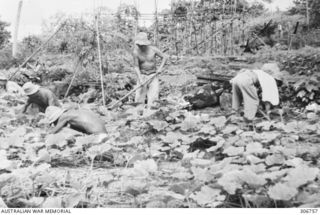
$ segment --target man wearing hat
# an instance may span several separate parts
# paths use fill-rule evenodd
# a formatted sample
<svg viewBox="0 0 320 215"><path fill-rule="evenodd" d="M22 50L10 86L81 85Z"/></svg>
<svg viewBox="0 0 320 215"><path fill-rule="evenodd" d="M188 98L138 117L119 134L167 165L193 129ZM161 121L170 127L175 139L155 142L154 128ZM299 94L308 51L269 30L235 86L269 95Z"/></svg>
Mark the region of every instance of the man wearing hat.
<svg viewBox="0 0 320 215"><path fill-rule="evenodd" d="M242 69L239 74L230 81L232 85L232 107L234 111L238 112L242 101L244 105L244 118L247 122L251 122L254 119L259 107L259 100L257 91L257 87L260 86L262 90L262 102L264 102L268 116L271 105L275 106L279 105L279 95L277 83L280 86L283 82L283 77L277 64L275 63L269 63L262 66L261 70L255 69Z"/></svg>
<svg viewBox="0 0 320 215"><path fill-rule="evenodd" d="M147 36L146 32L140 32L136 37L135 41L135 45L133 53L134 59L134 67L137 74L137 80L138 86L157 72L156 63L156 56L162 57L162 61L158 71L162 70L166 62L167 58L158 48L152 45ZM150 108L153 104L154 101L159 99L159 80L157 76L153 80L146 85L140 88L136 92L135 101L141 103L145 104L145 101L147 97L147 106Z"/></svg>
<svg viewBox="0 0 320 215"><path fill-rule="evenodd" d="M53 106L48 106L45 112L46 121L50 124L56 125L50 133L56 133L60 131L64 127L68 125L73 129L87 134L92 134L105 135L107 132L105 126L105 122L99 118L96 114L89 110L85 109L72 109L66 110L59 107Z"/></svg>
<svg viewBox="0 0 320 215"><path fill-rule="evenodd" d="M19 95L24 95L24 92L22 88L16 83L12 81L8 81L8 80L5 76L0 74L0 88L3 88L6 92L11 93L15 93Z"/></svg>
<svg viewBox="0 0 320 215"><path fill-rule="evenodd" d="M23 86L24 93L29 97L27 102L25 106L24 105L23 113L25 113L28 107L32 104L36 104L39 108L40 112L44 113L47 107L50 106L55 106L59 107L61 106L57 98L53 92L48 89L41 87L30 82L26 82Z"/></svg>

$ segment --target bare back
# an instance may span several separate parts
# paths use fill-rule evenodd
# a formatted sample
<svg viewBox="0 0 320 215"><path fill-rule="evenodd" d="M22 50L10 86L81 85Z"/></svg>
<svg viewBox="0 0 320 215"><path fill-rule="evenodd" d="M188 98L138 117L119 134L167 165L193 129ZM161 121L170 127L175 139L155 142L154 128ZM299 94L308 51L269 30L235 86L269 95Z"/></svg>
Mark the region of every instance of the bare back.
<svg viewBox="0 0 320 215"><path fill-rule="evenodd" d="M96 134L107 133L104 121L100 119L97 115L92 112L88 110L82 109L78 109L80 110L70 110L66 112L60 117L59 121L62 120L67 120L67 122L70 126L72 129L80 131L89 134Z"/></svg>
<svg viewBox="0 0 320 215"><path fill-rule="evenodd" d="M61 106L57 98L53 92L46 88L43 88L41 87L38 92L34 94L29 96L28 103L33 103L38 105L41 112L45 112L46 108L49 106L54 106L61 107Z"/></svg>

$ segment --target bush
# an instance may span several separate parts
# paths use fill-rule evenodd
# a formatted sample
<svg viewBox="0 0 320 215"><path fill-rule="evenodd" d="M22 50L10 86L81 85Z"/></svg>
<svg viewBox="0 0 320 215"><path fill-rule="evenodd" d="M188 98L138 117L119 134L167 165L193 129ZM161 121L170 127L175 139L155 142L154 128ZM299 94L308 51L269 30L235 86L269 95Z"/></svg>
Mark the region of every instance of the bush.
<svg viewBox="0 0 320 215"><path fill-rule="evenodd" d="M9 43L2 49L0 49L0 69L9 69L11 67L17 66L23 61L23 57L20 55L18 55L16 59L12 57L12 45L13 44Z"/></svg>
<svg viewBox="0 0 320 215"><path fill-rule="evenodd" d="M10 32L6 29L9 25L9 24L0 20L0 49L4 47L5 45L9 43L9 40L11 36Z"/></svg>

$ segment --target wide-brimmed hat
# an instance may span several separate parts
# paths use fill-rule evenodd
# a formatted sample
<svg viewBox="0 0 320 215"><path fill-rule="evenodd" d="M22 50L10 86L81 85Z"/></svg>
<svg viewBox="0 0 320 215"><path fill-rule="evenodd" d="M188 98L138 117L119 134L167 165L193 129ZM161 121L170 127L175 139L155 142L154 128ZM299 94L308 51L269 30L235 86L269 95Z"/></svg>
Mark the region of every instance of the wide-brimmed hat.
<svg viewBox="0 0 320 215"><path fill-rule="evenodd" d="M46 109L45 113L45 117L46 121L50 124L54 122L59 119L61 115L65 112L65 109L59 108L61 107L52 106L48 106Z"/></svg>
<svg viewBox="0 0 320 215"><path fill-rule="evenodd" d="M135 39L135 44L140 45L151 45L151 43L148 39L147 33L143 32L139 32L141 33L138 33Z"/></svg>
<svg viewBox="0 0 320 215"><path fill-rule="evenodd" d="M271 76L277 80L283 81L284 77L280 70L279 65L278 67L277 63L268 63L264 64L261 68L264 72L266 72L271 75Z"/></svg>
<svg viewBox="0 0 320 215"><path fill-rule="evenodd" d="M35 94L39 89L41 87L30 82L28 82L23 85L23 89L26 95L30 95Z"/></svg>

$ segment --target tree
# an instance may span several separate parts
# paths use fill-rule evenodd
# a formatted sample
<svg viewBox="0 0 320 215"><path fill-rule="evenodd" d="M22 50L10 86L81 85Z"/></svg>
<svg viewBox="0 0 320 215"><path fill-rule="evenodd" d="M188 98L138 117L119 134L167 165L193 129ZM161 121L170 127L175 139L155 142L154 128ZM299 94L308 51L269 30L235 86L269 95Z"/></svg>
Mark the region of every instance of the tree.
<svg viewBox="0 0 320 215"><path fill-rule="evenodd" d="M310 17L310 26L313 27L320 27L320 1L318 0L308 0L308 6ZM289 14L292 15L299 14L306 15L307 13L306 8L307 10L307 0L294 0L294 6L288 10Z"/></svg>
<svg viewBox="0 0 320 215"><path fill-rule="evenodd" d="M310 23L311 27L317 28L320 27L320 1L318 0L313 0L310 5L311 6L309 6L311 10L310 13Z"/></svg>
<svg viewBox="0 0 320 215"><path fill-rule="evenodd" d="M41 47L42 41L39 36L31 35L24 38L23 39L19 45L20 47L21 52L23 55L24 56L28 56L32 54L40 45Z"/></svg>
<svg viewBox="0 0 320 215"><path fill-rule="evenodd" d="M6 29L9 25L10 24L0 20L0 49L2 49L8 42L9 44L9 38L10 40L11 36L10 32Z"/></svg>
<svg viewBox="0 0 320 215"><path fill-rule="evenodd" d="M263 3L256 1L254 2L253 2L251 6L247 9L249 10L247 10L250 15L256 17L261 15L266 12L266 9Z"/></svg>

